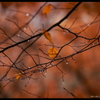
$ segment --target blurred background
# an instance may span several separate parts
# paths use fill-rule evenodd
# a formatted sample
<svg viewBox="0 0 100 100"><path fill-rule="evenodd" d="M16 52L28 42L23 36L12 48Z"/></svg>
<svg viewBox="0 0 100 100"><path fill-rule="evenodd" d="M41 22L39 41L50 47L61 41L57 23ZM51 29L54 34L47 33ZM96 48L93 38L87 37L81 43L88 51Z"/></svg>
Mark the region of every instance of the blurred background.
<svg viewBox="0 0 100 100"><path fill-rule="evenodd" d="M69 58L58 65L58 66L60 70L55 66L45 71L44 76L40 72L33 75L34 80L30 79L30 80L26 78L22 80L18 80L14 82L8 82L10 81L5 79L13 77L16 74L20 72L16 69L11 69L4 80L0 82L0 87L2 91L2 93L0 90L0 98L38 98L39 95L42 98L72 98L74 97L70 94L72 93L78 98L89 98L96 97L96 98L100 97L100 63L99 59L100 55L99 46L96 47L88 50L73 56L74 60L71 58ZM32 17L45 2L0 2L0 28L1 28L5 31L7 35L5 35L1 29L0 32L0 51L1 49L11 45L14 44L11 40L12 39L17 42L24 40L35 34L38 34L44 28L45 30L63 18L70 10L76 3L77 2L48 2L48 4L50 4L54 6L51 10L47 17L42 13L43 7L40 11L29 24L29 25L24 27L23 30L28 34L26 34L21 31L15 33L18 28L15 24L7 20L8 19L13 20L20 27L22 26L29 21ZM92 38L98 33L99 36L100 32L98 32L99 28L100 21L100 16L96 17L100 12L100 2L84 2L79 5L79 7L69 16L70 17L60 24L64 27L68 28L72 31L77 33L79 32L83 29L88 26L87 30L83 31L80 35L85 37ZM33 54L38 54L42 56L46 56L39 50L39 48L43 50L43 52L47 53L47 51L51 46L50 42L43 36L27 50L31 55L33 55L37 63L44 63L48 61L47 59L39 58ZM75 37L71 34L57 27L56 27L48 31L51 35L53 42L55 46L60 47L70 41ZM63 57L70 55L74 53L82 48L82 45L84 45L89 42L88 41L84 39L78 38L69 45L65 46L60 53L60 56ZM8 65L11 65L11 61L2 53L0 55L0 79L7 72L8 68ZM27 53L23 53L19 60L19 61L23 58L22 63L17 63L18 68L23 68L23 63L27 68L34 65L34 63L30 57L25 54ZM17 46L12 48L5 51L5 55L9 56L12 61L15 61L21 51L21 49ZM23 48L29 45L32 41L33 40L29 40L29 41L22 44L19 46L23 46ZM65 90L62 88L66 88L70 93L69 93ZM89 24L94 21L96 22L91 25ZM11 39L10 40L7 36L11 37ZM3 64L7 65L7 66L3 66L2 67ZM64 75L62 79L62 77L63 73ZM4 87L3 89L1 88Z"/></svg>

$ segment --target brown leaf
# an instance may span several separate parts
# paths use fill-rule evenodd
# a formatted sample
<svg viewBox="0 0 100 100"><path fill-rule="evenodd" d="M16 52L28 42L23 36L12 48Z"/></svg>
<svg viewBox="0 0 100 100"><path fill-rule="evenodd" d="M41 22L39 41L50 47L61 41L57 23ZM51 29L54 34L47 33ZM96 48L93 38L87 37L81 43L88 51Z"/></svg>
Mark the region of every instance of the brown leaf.
<svg viewBox="0 0 100 100"><path fill-rule="evenodd" d="M53 5L50 4L46 5L43 9L42 13L46 15L48 15L50 12L52 8L52 6Z"/></svg>
<svg viewBox="0 0 100 100"><path fill-rule="evenodd" d="M48 52L49 57L54 58L58 52L56 48L53 47L49 49Z"/></svg>
<svg viewBox="0 0 100 100"><path fill-rule="evenodd" d="M49 32L44 32L46 31L44 30L41 31L46 33L42 34L44 35L46 39L48 39L53 45L53 42L51 36Z"/></svg>
<svg viewBox="0 0 100 100"><path fill-rule="evenodd" d="M15 74L15 79L17 80L22 76L21 73L17 73L19 74Z"/></svg>

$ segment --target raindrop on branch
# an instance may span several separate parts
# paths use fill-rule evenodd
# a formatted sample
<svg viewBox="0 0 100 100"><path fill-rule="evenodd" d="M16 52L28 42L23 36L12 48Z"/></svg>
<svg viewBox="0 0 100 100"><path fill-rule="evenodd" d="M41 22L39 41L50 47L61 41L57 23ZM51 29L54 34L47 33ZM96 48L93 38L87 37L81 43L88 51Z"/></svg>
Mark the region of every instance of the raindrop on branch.
<svg viewBox="0 0 100 100"><path fill-rule="evenodd" d="M28 42L30 41L29 39Z"/></svg>
<svg viewBox="0 0 100 100"><path fill-rule="evenodd" d="M52 66L50 63L49 66Z"/></svg>
<svg viewBox="0 0 100 100"><path fill-rule="evenodd" d="M63 81L62 83L64 84L66 82Z"/></svg>
<svg viewBox="0 0 100 100"><path fill-rule="evenodd" d="M95 43L91 44L94 45L94 44Z"/></svg>
<svg viewBox="0 0 100 100"><path fill-rule="evenodd" d="M40 68L38 68L39 72L42 73L43 73L43 70Z"/></svg>
<svg viewBox="0 0 100 100"><path fill-rule="evenodd" d="M65 63L68 64L68 62Z"/></svg>
<svg viewBox="0 0 100 100"><path fill-rule="evenodd" d="M26 13L26 16L29 16L29 13Z"/></svg>
<svg viewBox="0 0 100 100"><path fill-rule="evenodd" d="M75 59L74 62L76 63Z"/></svg>
<svg viewBox="0 0 100 100"><path fill-rule="evenodd" d="M29 70L31 67L28 67Z"/></svg>
<svg viewBox="0 0 100 100"><path fill-rule="evenodd" d="M66 30L67 33L70 33L68 32L70 31Z"/></svg>
<svg viewBox="0 0 100 100"><path fill-rule="evenodd" d="M99 43L98 41L97 43Z"/></svg>
<svg viewBox="0 0 100 100"><path fill-rule="evenodd" d="M92 25L90 24L86 25L88 26Z"/></svg>
<svg viewBox="0 0 100 100"><path fill-rule="evenodd" d="M44 72L44 74L47 74L47 72Z"/></svg>
<svg viewBox="0 0 100 100"><path fill-rule="evenodd" d="M87 41L86 44L88 43Z"/></svg>
<svg viewBox="0 0 100 100"><path fill-rule="evenodd" d="M26 28L23 29L26 30Z"/></svg>
<svg viewBox="0 0 100 100"><path fill-rule="evenodd" d="M23 74L25 73L23 72L22 72Z"/></svg>
<svg viewBox="0 0 100 100"><path fill-rule="evenodd" d="M20 37L20 34L17 34L18 37Z"/></svg>

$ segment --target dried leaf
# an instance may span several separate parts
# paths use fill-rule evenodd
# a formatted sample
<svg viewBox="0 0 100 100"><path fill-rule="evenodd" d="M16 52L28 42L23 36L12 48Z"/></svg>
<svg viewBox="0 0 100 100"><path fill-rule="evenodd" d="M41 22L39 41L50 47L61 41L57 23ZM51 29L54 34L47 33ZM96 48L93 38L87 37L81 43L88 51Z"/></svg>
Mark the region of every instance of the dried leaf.
<svg viewBox="0 0 100 100"><path fill-rule="evenodd" d="M51 36L49 32L44 32L46 31L44 30L41 31L46 33L42 34L44 35L46 39L48 39L53 45L53 42Z"/></svg>
<svg viewBox="0 0 100 100"><path fill-rule="evenodd" d="M49 49L48 52L49 57L54 58L57 54L58 52L56 48L53 47Z"/></svg>
<svg viewBox="0 0 100 100"><path fill-rule="evenodd" d="M46 5L43 9L42 13L46 15L48 15L50 12L52 8L52 6L53 5L50 4Z"/></svg>
<svg viewBox="0 0 100 100"><path fill-rule="evenodd" d="M15 79L17 80L22 76L21 73L17 73L19 74L15 74Z"/></svg>

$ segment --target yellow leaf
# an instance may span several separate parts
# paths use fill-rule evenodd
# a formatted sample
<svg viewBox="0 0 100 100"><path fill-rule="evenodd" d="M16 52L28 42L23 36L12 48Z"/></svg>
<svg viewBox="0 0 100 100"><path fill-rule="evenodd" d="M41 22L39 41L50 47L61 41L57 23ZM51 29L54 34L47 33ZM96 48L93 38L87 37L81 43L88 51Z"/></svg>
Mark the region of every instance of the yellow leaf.
<svg viewBox="0 0 100 100"><path fill-rule="evenodd" d="M41 31L46 33L42 34L44 35L46 39L48 39L53 45L53 42L51 36L49 32L44 32L46 31L44 30Z"/></svg>
<svg viewBox="0 0 100 100"><path fill-rule="evenodd" d="M46 5L43 9L42 13L46 15L48 15L50 12L52 8L52 6L53 5L50 4Z"/></svg>
<svg viewBox="0 0 100 100"><path fill-rule="evenodd" d="M17 73L19 74L15 74L15 79L17 80L21 77L21 73Z"/></svg>
<svg viewBox="0 0 100 100"><path fill-rule="evenodd" d="M48 52L49 57L54 58L57 54L58 52L56 48L53 47L49 49Z"/></svg>

